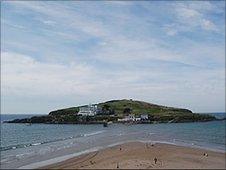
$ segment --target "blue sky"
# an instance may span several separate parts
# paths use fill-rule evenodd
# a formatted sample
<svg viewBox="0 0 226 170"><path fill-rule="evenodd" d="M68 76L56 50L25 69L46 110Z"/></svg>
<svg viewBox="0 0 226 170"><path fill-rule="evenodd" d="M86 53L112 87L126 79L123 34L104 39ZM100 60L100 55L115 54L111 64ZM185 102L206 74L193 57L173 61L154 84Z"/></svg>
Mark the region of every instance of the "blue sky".
<svg viewBox="0 0 226 170"><path fill-rule="evenodd" d="M61 108L114 99L131 98L164 105L187 108L195 112L225 111L225 6L224 1L172 1L168 2L160 1L97 1L91 2L69 1L8 1L2 1L1 6L1 57L2 79L1 100L2 108L1 113L6 114L14 113L35 114L45 114L52 110Z"/></svg>

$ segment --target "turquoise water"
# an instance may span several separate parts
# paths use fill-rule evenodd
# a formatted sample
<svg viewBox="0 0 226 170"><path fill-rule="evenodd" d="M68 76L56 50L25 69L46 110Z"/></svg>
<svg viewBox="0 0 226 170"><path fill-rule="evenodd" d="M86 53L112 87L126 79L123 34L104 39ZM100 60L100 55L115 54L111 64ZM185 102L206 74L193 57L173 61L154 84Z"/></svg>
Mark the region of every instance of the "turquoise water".
<svg viewBox="0 0 226 170"><path fill-rule="evenodd" d="M16 168L35 163L67 155L74 153L78 153L87 150L91 150L94 148L101 148L128 141L146 141L170 143L184 146L204 148L225 152L225 121L210 121L212 122L192 123L182 123L160 124L140 124L134 125L112 124L106 128L101 125L70 125L38 124L32 124L30 127L25 124L7 124L5 123L1 124L1 168ZM4 116L4 120L9 119Z"/></svg>

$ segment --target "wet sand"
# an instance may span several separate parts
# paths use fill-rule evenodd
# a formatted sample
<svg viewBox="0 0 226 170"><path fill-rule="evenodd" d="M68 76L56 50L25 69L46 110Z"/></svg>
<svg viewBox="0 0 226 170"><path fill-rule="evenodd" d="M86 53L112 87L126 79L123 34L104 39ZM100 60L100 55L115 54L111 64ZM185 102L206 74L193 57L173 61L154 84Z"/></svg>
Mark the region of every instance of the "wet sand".
<svg viewBox="0 0 226 170"><path fill-rule="evenodd" d="M53 164L48 166L42 167L42 169L178 169L225 169L225 161L226 153L215 152L201 149L191 148L159 143L152 145L151 143L131 142L111 147L98 151L87 154L81 155L74 158L69 159L65 161ZM158 162L153 161L156 157ZM204 156L204 152L205 153L209 154Z"/></svg>

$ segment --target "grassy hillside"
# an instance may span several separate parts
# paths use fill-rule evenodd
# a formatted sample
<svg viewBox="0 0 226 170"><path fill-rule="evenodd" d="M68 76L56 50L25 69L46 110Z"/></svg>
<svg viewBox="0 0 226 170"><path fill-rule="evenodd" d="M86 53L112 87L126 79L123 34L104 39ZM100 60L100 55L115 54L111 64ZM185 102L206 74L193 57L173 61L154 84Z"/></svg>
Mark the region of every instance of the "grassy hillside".
<svg viewBox="0 0 226 170"><path fill-rule="evenodd" d="M101 110L114 110L114 113L119 116L121 116L131 113L136 115L145 114L143 113L155 116L153 115L165 116L170 115L185 114L192 114L192 111L185 109L169 107L153 104L141 101L129 100L124 99L122 100L113 100L97 104L99 105L97 106L103 109ZM79 109L79 107L72 107L70 108L62 109L50 112L49 115L61 115L74 114L78 113Z"/></svg>
<svg viewBox="0 0 226 170"><path fill-rule="evenodd" d="M122 115L127 114L126 110L130 110L130 114L131 113L138 115L145 113L151 115L167 115L181 113L181 114L185 113L187 114L192 113L190 110L177 108L162 106L145 102L141 101L129 100L123 99L125 100L116 100L108 101L103 103L99 103L98 106L104 108L102 107L107 106L111 109L115 110L115 113L119 115Z"/></svg>
<svg viewBox="0 0 226 170"><path fill-rule="evenodd" d="M185 122L206 121L215 120L216 118L214 116L201 114L196 114L189 110L180 108L169 107L153 104L141 101L129 100L124 99L122 100L113 100L97 104L99 109L101 107L101 114L93 116L78 116L77 114L79 111L79 106L52 111L46 116L33 117L29 119L14 120L8 123L25 123L29 122L34 123L99 123L105 121L112 121L117 122L118 118L122 118L126 115L131 114L135 114L137 117L141 114L149 114L149 120L145 123L166 122Z"/></svg>
<svg viewBox="0 0 226 170"><path fill-rule="evenodd" d="M69 107L71 108L67 108L53 111L50 112L49 115L64 115L75 114L79 112L79 107Z"/></svg>

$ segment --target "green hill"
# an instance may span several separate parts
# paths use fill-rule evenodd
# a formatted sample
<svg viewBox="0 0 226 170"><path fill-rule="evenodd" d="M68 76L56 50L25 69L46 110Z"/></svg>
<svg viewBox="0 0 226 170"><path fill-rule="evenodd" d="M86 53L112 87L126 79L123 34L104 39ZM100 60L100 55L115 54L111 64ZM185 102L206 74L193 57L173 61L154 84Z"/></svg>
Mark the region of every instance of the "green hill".
<svg viewBox="0 0 226 170"><path fill-rule="evenodd" d="M102 110L113 111L116 115L121 116L131 113L137 115L143 114L156 115L162 116L178 114L191 114L192 112L191 110L185 109L170 107L163 106L149 103L141 101L131 100L124 99L122 100L113 100L97 104L98 108L101 108ZM76 107L72 107L58 110L52 111L48 114L51 115L62 115L75 114L79 112L79 107L83 107L84 106L80 106Z"/></svg>
<svg viewBox="0 0 226 170"><path fill-rule="evenodd" d="M98 115L92 116L80 116L76 114L79 112L79 107L83 107L81 106L73 107L52 111L47 116L35 117L29 118L31 119L14 120L13 123L25 123L29 122L34 123L99 123L105 121L112 121L117 122L118 118L122 118L126 115L131 114L138 116L142 114L148 114L149 120L145 123L168 122L185 122L204 121L208 121L217 119L214 116L194 113L187 109L170 107L153 104L141 101L122 99L124 100L113 100L97 104L98 108L101 110Z"/></svg>
<svg viewBox="0 0 226 170"><path fill-rule="evenodd" d="M97 104L98 108L100 108L107 114L101 115L97 115L95 120L100 120L104 119L116 121L118 118L122 118L126 115L131 114L136 114L134 115L138 116L141 114L148 114L152 122L156 121L157 122L185 122L202 121L206 121L213 120L216 118L213 116L200 114L192 113L192 111L187 109L177 108L158 105L145 102L141 101L122 99L124 100L112 100ZM72 107L70 108L62 109L50 112L49 115L60 116L65 115L69 115L78 113L79 109L79 107ZM109 113L113 113L115 116L115 120L111 117L106 117Z"/></svg>
<svg viewBox="0 0 226 170"><path fill-rule="evenodd" d="M157 115L165 115L177 113L191 113L193 112L187 109L184 109L169 107L153 104L141 101L129 100L123 99L125 100L116 100L108 101L103 103L99 103L98 106L102 107L107 106L111 109L115 110L116 114L121 115L127 114L128 113L124 111L127 109L131 111L129 112L138 115L142 114Z"/></svg>

